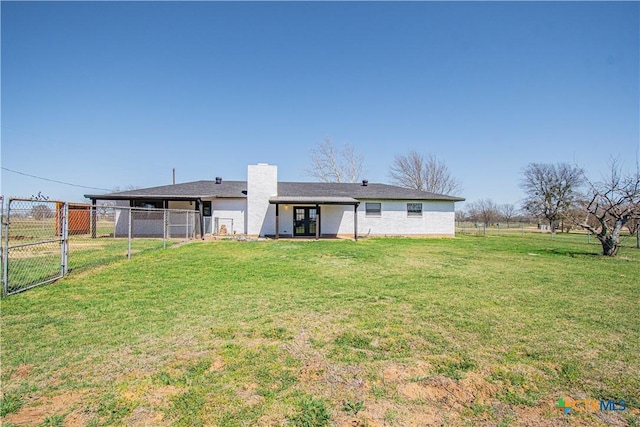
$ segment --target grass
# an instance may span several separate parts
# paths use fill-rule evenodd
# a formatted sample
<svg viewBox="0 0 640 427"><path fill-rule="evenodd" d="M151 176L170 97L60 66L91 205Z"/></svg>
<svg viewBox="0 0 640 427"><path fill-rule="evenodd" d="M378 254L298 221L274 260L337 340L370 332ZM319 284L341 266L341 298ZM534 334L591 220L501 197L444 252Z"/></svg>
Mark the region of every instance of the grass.
<svg viewBox="0 0 640 427"><path fill-rule="evenodd" d="M9 253L9 278L7 290L9 294L25 289L51 279L61 277L61 241L48 241L50 242L36 245L12 248ZM92 239L88 236L72 236L69 241L68 271L76 273L121 260L127 257L129 244L126 238L104 238ZM167 239L167 240L148 238L136 238L131 240L131 252L133 256L145 251L159 249L173 245L178 240ZM16 244L15 239L9 246Z"/></svg>
<svg viewBox="0 0 640 427"><path fill-rule="evenodd" d="M528 425L562 423L565 416L581 425L604 425L611 420L621 425L637 425L640 387L639 250L624 247L616 259L598 256L600 248L578 236L525 236L461 236L455 239L367 239L359 241L332 241L198 242L164 251L153 251L2 300L2 424L55 425L74 422L85 425L214 425L225 426L280 425ZM628 408L624 413L574 413L566 416L553 408L559 397L625 400Z"/></svg>

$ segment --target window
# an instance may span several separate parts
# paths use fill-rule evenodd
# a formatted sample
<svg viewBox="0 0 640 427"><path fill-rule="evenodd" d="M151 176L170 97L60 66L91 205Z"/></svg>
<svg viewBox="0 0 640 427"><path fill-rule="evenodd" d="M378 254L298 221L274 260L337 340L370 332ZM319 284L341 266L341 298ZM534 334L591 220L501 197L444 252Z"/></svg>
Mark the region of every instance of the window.
<svg viewBox="0 0 640 427"><path fill-rule="evenodd" d="M132 206L133 207L143 208L148 209L162 209L164 206L164 202L161 200L134 200Z"/></svg>
<svg viewBox="0 0 640 427"><path fill-rule="evenodd" d="M210 201L202 201L203 205L203 216L207 217L211 217L212 215L212 202Z"/></svg>
<svg viewBox="0 0 640 427"><path fill-rule="evenodd" d="M422 203L407 203L407 215L410 216L422 216Z"/></svg>
<svg viewBox="0 0 640 427"><path fill-rule="evenodd" d="M365 203L366 216L381 216L381 203Z"/></svg>

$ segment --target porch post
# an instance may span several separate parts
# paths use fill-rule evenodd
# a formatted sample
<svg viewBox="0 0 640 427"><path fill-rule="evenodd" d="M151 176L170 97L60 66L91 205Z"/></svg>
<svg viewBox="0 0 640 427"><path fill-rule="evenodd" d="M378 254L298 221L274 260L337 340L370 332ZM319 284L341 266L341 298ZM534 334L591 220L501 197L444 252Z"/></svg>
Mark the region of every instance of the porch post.
<svg viewBox="0 0 640 427"><path fill-rule="evenodd" d="M275 205L275 239L278 239L279 237L279 205L277 202Z"/></svg>
<svg viewBox="0 0 640 427"><path fill-rule="evenodd" d="M205 238L204 223L203 208L203 204L202 199L197 199L196 204L197 202L199 213L200 219L200 223L201 239L204 240Z"/></svg>
<svg viewBox="0 0 640 427"><path fill-rule="evenodd" d="M358 227L357 215L357 211L359 204L360 203L356 203L355 205L354 203L354 240L357 241L358 239L357 227Z"/></svg>
<svg viewBox="0 0 640 427"><path fill-rule="evenodd" d="M97 235L97 199L91 199L92 203L91 210L91 237L96 239Z"/></svg>
<svg viewBox="0 0 640 427"><path fill-rule="evenodd" d="M320 237L320 222L321 224L320 217L320 208L318 204L316 204L316 239L317 241Z"/></svg>

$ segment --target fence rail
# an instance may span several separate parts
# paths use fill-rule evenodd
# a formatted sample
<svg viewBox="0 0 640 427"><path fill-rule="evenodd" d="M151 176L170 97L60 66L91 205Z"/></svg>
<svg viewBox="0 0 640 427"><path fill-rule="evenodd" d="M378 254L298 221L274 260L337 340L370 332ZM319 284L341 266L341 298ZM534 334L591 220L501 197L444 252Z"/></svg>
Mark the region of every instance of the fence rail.
<svg viewBox="0 0 640 427"><path fill-rule="evenodd" d="M183 210L135 208L120 206L103 206L55 201L11 198L6 201L0 196L1 209L0 254L2 269L2 296L11 295L58 279L71 272L93 267L124 258L129 258L138 253L149 250L165 248L179 241L191 240L202 236L200 215L198 211Z"/></svg>

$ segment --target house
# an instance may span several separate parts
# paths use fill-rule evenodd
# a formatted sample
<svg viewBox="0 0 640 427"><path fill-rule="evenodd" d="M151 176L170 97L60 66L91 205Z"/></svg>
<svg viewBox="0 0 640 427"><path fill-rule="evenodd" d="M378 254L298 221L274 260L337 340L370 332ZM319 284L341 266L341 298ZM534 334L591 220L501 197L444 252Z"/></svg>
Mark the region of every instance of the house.
<svg viewBox="0 0 640 427"><path fill-rule="evenodd" d="M145 207L194 210L201 212L201 226L205 233L219 234L221 230L230 234L243 234L253 236L286 237L326 237L347 236L356 238L363 235L380 236L430 236L451 237L455 234L454 204L463 198L431 193L384 184L363 182L354 183L278 182L276 165L258 164L248 166L247 181L227 181L217 177L215 181L199 181L99 195L92 194L86 195L95 206L99 200L119 201L133 207Z"/></svg>

